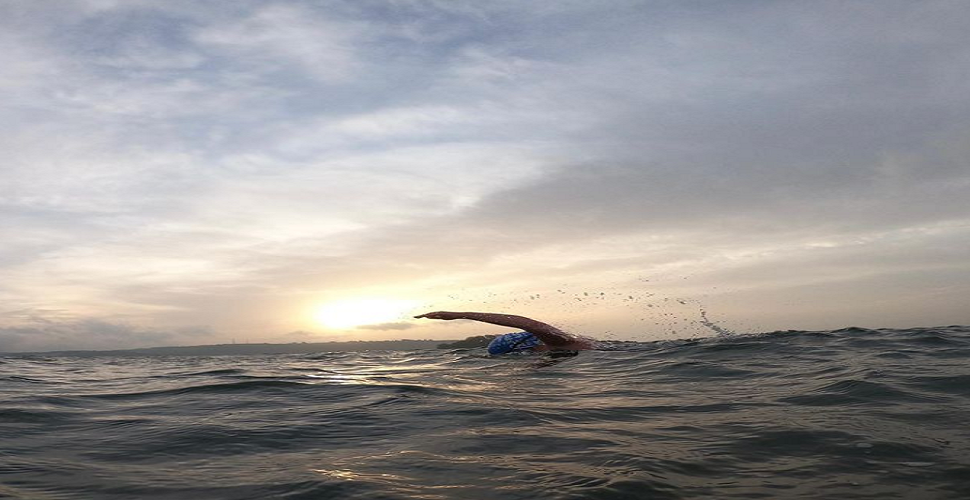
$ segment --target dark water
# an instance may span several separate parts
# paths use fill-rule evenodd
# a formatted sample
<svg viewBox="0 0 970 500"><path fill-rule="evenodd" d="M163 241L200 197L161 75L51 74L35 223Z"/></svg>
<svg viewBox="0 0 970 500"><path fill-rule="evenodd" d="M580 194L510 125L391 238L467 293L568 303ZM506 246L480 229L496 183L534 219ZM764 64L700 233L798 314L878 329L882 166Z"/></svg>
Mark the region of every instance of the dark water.
<svg viewBox="0 0 970 500"><path fill-rule="evenodd" d="M627 345L555 360L535 355L489 358L474 350L346 353L245 357L93 358L0 358L0 497L34 499L461 499L667 499L692 498L970 499L970 328L949 327L928 329L789 332L685 342Z"/></svg>

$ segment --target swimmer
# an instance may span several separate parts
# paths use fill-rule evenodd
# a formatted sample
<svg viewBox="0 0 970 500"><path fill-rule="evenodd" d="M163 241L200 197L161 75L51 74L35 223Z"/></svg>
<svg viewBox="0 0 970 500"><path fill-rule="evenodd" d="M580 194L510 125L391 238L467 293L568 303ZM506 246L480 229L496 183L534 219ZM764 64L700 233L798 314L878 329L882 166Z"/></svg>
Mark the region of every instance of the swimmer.
<svg viewBox="0 0 970 500"><path fill-rule="evenodd" d="M591 349L595 349L595 342L591 339L569 334L553 326L526 317L506 314L471 312L459 312L437 311L415 316L415 318L423 318L445 320L465 319L514 328L522 331L500 335L493 339L488 346L489 354L503 354L513 352L548 352L557 353Z"/></svg>

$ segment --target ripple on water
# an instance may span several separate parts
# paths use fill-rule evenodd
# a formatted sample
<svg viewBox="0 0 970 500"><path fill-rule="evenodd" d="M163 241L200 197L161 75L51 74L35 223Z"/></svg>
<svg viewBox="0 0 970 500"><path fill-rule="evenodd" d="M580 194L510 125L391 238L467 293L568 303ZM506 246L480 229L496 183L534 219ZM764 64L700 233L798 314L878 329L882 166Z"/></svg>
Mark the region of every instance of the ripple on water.
<svg viewBox="0 0 970 500"><path fill-rule="evenodd" d="M853 328L827 332L788 332L649 344L614 344L607 350L564 359L525 356L489 357L475 350L348 353L211 358L3 358L0 379L0 497L72 499L273 499L277 498L422 499L834 498L923 499L970 498L970 437L965 430L969 377L966 371L970 332L961 326L901 331Z"/></svg>

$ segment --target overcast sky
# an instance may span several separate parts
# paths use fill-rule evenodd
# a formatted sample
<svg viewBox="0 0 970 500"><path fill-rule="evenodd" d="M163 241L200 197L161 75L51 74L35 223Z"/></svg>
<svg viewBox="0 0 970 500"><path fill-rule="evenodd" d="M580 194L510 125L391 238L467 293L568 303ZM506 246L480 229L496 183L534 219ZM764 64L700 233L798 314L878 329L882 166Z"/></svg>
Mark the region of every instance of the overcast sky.
<svg viewBox="0 0 970 500"><path fill-rule="evenodd" d="M396 338L456 338L499 330L469 324L381 318L357 328L332 328L318 322L319 309L333 302L376 299L406 301L413 308L501 311L533 316L597 338L647 340L712 334L707 321L734 331L970 325L970 3L962 0L883 1L568 1L350 0L344 1L0 0L0 351L238 342Z"/></svg>

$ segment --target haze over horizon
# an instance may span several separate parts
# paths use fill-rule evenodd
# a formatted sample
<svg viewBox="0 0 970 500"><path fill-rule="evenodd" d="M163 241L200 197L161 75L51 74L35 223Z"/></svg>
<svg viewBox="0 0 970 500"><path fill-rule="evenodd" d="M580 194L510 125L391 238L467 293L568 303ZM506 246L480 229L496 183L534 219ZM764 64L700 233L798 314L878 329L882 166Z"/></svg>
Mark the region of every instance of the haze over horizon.
<svg viewBox="0 0 970 500"><path fill-rule="evenodd" d="M409 316L430 309L495 311L527 315L599 338L646 340L710 334L706 321L737 331L970 324L970 8L968 2L936 0L918 2L642 1L526 2L344 1L14 0L0 3L0 96L3 159L0 168L0 352L205 344L241 340L275 342L417 338L451 339L503 331L469 323L411 320Z"/></svg>

